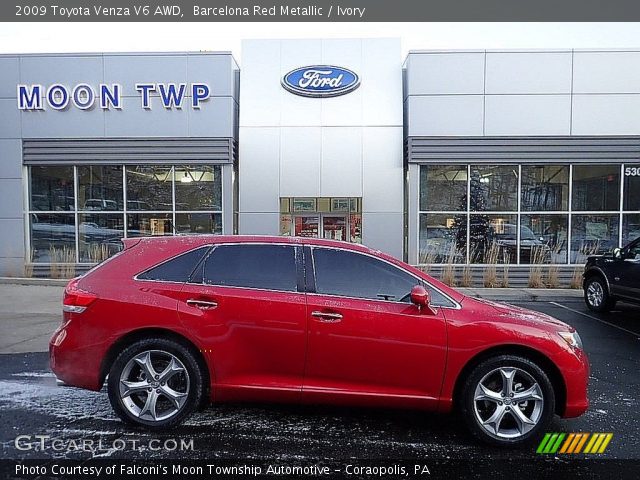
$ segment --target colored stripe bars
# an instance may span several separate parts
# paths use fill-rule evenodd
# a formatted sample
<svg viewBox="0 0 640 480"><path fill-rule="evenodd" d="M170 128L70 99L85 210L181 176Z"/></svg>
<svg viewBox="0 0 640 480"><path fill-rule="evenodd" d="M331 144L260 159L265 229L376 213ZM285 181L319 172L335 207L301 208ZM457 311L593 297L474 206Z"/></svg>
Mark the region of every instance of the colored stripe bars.
<svg viewBox="0 0 640 480"><path fill-rule="evenodd" d="M577 454L581 453L586 454L599 454L604 453L613 436L613 433L572 433L568 434L564 433L547 433L537 448L536 453L541 454Z"/></svg>

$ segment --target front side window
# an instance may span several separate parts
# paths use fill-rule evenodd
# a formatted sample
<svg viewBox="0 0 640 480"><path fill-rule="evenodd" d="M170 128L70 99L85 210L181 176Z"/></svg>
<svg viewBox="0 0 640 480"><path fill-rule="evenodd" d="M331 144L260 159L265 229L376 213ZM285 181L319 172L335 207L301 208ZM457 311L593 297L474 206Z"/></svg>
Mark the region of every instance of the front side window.
<svg viewBox="0 0 640 480"><path fill-rule="evenodd" d="M204 283L212 285L251 288L293 292L297 290L297 278L295 252L295 246L283 245L244 244L240 245L221 245L216 247L206 260L204 266Z"/></svg>

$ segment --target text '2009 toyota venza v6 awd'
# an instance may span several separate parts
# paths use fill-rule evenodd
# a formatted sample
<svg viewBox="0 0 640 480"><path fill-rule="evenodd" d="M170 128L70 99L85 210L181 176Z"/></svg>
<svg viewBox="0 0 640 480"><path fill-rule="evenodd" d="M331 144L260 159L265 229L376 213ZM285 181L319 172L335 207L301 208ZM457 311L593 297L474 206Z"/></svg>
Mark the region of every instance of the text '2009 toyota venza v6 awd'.
<svg viewBox="0 0 640 480"><path fill-rule="evenodd" d="M124 251L68 284L63 298L64 320L49 343L51 366L58 378L71 385L99 391L108 376L108 396L117 415L129 423L157 430L175 426L205 402L252 401L381 406L460 412L474 435L493 444L512 445L529 441L544 431L555 413L563 417L580 416L587 408L588 360L575 329L549 316L528 310L467 297L416 269L382 253L358 245L306 238L221 236L181 236L176 237L124 239Z"/></svg>

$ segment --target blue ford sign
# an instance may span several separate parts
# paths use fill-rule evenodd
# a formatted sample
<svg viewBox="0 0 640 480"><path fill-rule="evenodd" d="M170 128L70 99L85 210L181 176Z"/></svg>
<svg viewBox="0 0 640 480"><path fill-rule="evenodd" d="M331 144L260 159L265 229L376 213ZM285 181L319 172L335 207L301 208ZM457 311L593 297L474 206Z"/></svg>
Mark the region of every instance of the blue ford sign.
<svg viewBox="0 0 640 480"><path fill-rule="evenodd" d="M324 98L337 96L346 94L356 89L360 84L360 80L357 74L348 69L340 67L327 65L311 66L301 67L291 71L284 76L282 80L282 86L289 91L297 95L311 97L319 97Z"/></svg>

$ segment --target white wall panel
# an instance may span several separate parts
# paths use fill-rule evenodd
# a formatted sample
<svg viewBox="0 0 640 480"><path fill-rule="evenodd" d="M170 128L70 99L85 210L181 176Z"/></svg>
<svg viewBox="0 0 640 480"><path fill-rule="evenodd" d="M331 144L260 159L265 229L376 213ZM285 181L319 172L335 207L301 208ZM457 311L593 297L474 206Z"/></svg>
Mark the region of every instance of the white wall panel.
<svg viewBox="0 0 640 480"><path fill-rule="evenodd" d="M571 95L490 95L485 98L485 135L525 135L569 135L571 118Z"/></svg>
<svg viewBox="0 0 640 480"><path fill-rule="evenodd" d="M280 97L282 88L280 84L280 42L276 40L260 40L260 48L255 48L256 44L252 41L246 41L242 43L242 57L240 99L241 106L239 120L241 126L280 126Z"/></svg>
<svg viewBox="0 0 640 480"><path fill-rule="evenodd" d="M408 131L408 136L451 135L460 135L479 136L483 135L483 95L441 95L439 96L410 96L407 101L409 122Z"/></svg>
<svg viewBox="0 0 640 480"><path fill-rule="evenodd" d="M574 68L573 93L640 93L640 52L574 52Z"/></svg>
<svg viewBox="0 0 640 480"><path fill-rule="evenodd" d="M363 129L363 211L368 212L403 212L403 172L402 127L387 128L383 127L371 127Z"/></svg>
<svg viewBox="0 0 640 480"><path fill-rule="evenodd" d="M362 99L362 123L366 126L388 126L403 125L402 90L402 59L399 53L401 51L399 39L362 39L362 46L361 84L359 88Z"/></svg>
<svg viewBox="0 0 640 480"><path fill-rule="evenodd" d="M571 93L571 52L521 52L497 53L488 52L486 59L486 94L504 94L551 93L566 94Z"/></svg>
<svg viewBox="0 0 640 480"><path fill-rule="evenodd" d="M640 95L573 95L573 106L572 135L640 135Z"/></svg>
<svg viewBox="0 0 640 480"><path fill-rule="evenodd" d="M249 235L279 235L279 213L239 213L239 233Z"/></svg>
<svg viewBox="0 0 640 480"><path fill-rule="evenodd" d="M363 121L362 103L363 99L362 83L359 88L347 94L338 97L323 99L319 102L321 106L321 125L326 126L347 126L362 125ZM363 77L362 44L362 40L338 39L321 40L322 54L321 64L334 65L350 69L360 76L362 82ZM375 77L365 77L368 83L374 83L380 80Z"/></svg>
<svg viewBox="0 0 640 480"><path fill-rule="evenodd" d="M240 134L240 152L241 160L239 164L239 211L244 212L279 212L280 130L276 127L243 127Z"/></svg>
<svg viewBox="0 0 640 480"><path fill-rule="evenodd" d="M321 186L319 195L324 197L341 196L362 197L362 165L363 161L362 146L363 142L362 133L362 127L322 127L322 133Z"/></svg>
<svg viewBox="0 0 640 480"><path fill-rule="evenodd" d="M413 95L446 94L482 94L484 90L484 52L472 53L415 53L410 55L407 79L409 91Z"/></svg>
<svg viewBox="0 0 640 480"><path fill-rule="evenodd" d="M281 127L280 132L280 197L299 196L307 196L314 197L320 195L320 180L321 140L321 127Z"/></svg>

